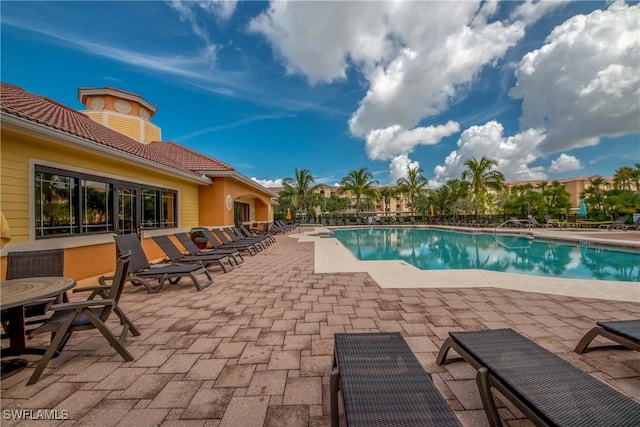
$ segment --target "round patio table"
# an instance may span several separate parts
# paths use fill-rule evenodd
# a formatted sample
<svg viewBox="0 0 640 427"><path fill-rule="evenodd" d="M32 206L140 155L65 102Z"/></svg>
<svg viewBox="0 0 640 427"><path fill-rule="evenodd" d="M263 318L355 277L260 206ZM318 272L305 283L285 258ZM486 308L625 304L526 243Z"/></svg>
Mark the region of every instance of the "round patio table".
<svg viewBox="0 0 640 427"><path fill-rule="evenodd" d="M51 297L61 296L66 291L74 287L76 283L75 279L64 277L33 277L7 280L0 282L0 309L7 311L6 319L9 323L8 333L10 342L9 348L2 350L2 357L11 356L18 356L22 354L43 354L47 349L36 347L27 347L25 337L24 310L23 306L28 303ZM2 375L5 377L25 367L26 361L22 363L15 360L2 361Z"/></svg>

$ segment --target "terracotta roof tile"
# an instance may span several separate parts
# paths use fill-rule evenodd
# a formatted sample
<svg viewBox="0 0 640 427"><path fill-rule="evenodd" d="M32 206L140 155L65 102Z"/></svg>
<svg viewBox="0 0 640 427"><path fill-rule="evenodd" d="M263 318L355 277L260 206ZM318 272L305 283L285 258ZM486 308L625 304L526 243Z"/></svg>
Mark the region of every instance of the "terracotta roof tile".
<svg viewBox="0 0 640 427"><path fill-rule="evenodd" d="M193 171L235 171L233 167L218 160L199 153L170 141L163 141L161 142L153 142L149 144L150 148L162 155L172 159L187 168Z"/></svg>
<svg viewBox="0 0 640 427"><path fill-rule="evenodd" d="M11 84L0 83L0 110L8 114L12 115L92 141L150 161L182 171L197 175L194 171L179 161L168 156L159 151L117 132L94 121L84 114L45 97L36 95Z"/></svg>

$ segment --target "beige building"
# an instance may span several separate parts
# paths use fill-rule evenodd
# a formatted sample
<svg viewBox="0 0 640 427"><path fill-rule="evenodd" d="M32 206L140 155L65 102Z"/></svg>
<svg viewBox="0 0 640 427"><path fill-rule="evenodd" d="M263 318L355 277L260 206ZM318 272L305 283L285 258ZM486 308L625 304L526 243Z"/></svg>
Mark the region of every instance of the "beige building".
<svg viewBox="0 0 640 427"><path fill-rule="evenodd" d="M564 185L570 196L571 208L574 209L578 209L580 204L581 197L580 196L582 192L591 186L591 180L598 177L598 175L594 175L590 176L585 176L555 180L538 180L516 181L508 181L504 183L508 186L511 187L518 185L525 185L529 184L535 187L539 185L541 182L545 182L550 185L555 181L557 181ZM605 182L603 190L607 191L614 188L614 183L613 178L604 178Z"/></svg>

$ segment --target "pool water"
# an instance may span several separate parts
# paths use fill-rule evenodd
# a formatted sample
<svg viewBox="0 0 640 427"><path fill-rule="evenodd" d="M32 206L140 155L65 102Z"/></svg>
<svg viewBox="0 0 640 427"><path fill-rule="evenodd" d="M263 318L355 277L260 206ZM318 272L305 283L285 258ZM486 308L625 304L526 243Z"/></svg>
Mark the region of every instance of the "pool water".
<svg viewBox="0 0 640 427"><path fill-rule="evenodd" d="M495 271L563 278L640 282L640 252L625 251L591 246L580 246L567 243L534 240L526 236L501 235L480 233L468 233L429 229L403 228L360 228L333 230L333 235L360 260L402 260L422 270L465 269L482 269Z"/></svg>

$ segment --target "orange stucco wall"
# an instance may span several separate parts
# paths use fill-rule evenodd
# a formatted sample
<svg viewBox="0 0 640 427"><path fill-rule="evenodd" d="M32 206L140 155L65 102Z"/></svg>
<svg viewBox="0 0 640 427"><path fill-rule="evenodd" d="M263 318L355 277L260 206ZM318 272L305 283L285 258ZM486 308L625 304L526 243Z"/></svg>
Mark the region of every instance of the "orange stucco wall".
<svg viewBox="0 0 640 427"><path fill-rule="evenodd" d="M270 203L270 197L265 194L261 194L254 188L237 179L230 177L226 178L214 178L212 185L205 187L200 187L199 191L200 213L199 217L201 226L226 226L233 225L234 219L233 205L229 211L226 206L226 199L228 195L231 196L232 201L239 200L248 201L255 216L255 221L272 221L273 215Z"/></svg>

